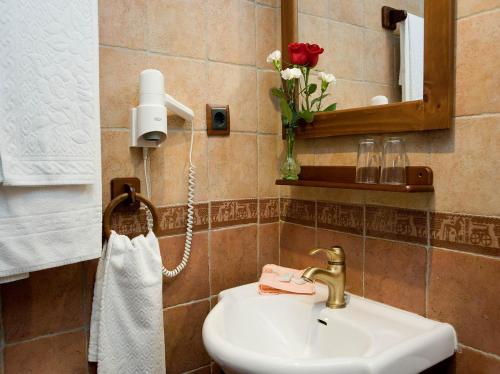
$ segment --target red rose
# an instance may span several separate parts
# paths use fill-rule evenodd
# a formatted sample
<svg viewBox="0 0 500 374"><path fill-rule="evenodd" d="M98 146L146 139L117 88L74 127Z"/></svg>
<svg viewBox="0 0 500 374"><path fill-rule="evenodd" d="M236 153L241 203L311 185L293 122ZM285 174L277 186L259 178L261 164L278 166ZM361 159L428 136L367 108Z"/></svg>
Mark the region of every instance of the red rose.
<svg viewBox="0 0 500 374"><path fill-rule="evenodd" d="M308 58L307 59L307 65L310 69L316 66L318 62L319 56L319 55L323 53L324 49L319 46L320 45L314 44L306 44L305 47L307 54Z"/></svg>
<svg viewBox="0 0 500 374"><path fill-rule="evenodd" d="M290 62L295 65L306 65L308 62L308 54L306 49L307 47L305 43L298 43L294 42L296 43L290 43L288 47L289 50Z"/></svg>

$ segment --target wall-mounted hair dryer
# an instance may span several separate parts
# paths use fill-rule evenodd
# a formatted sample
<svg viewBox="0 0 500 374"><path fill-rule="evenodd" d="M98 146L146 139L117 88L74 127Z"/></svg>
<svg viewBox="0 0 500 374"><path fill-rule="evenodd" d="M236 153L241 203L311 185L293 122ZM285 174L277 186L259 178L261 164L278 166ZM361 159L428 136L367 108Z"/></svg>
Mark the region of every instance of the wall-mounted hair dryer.
<svg viewBox="0 0 500 374"><path fill-rule="evenodd" d="M140 86L139 105L131 110L131 147L143 147L153 148L157 147L166 139L167 131L167 110L174 113L188 121L192 121L194 117L193 111L188 107L184 105L165 93L163 74L159 71L154 69L148 69L140 72Z"/></svg>

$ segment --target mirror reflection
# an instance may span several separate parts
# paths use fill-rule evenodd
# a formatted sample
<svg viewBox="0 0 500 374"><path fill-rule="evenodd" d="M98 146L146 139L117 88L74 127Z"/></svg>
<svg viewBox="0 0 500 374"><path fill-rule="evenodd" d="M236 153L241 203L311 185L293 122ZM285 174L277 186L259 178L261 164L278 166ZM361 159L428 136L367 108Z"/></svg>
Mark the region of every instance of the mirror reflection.
<svg viewBox="0 0 500 374"><path fill-rule="evenodd" d="M325 50L316 69L336 75L336 85L329 88L331 99L337 103L337 109L344 109L423 99L424 13L424 0L321 0L298 0L298 42L318 43Z"/></svg>

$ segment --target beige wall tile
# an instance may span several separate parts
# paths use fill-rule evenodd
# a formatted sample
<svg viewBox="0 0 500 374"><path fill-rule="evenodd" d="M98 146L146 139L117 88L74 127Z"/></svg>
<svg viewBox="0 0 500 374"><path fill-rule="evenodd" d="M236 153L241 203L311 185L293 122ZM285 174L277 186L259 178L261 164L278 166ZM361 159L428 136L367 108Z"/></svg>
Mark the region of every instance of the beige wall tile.
<svg viewBox="0 0 500 374"><path fill-rule="evenodd" d="M205 31L205 24L206 20L205 9L207 2L192 0L149 0L147 6L147 21L148 29L147 44L149 49L155 51L164 52L168 54L198 58L205 58L206 54Z"/></svg>
<svg viewBox="0 0 500 374"><path fill-rule="evenodd" d="M313 44L319 44L325 51L320 55L318 64L316 69L323 70L328 70L331 65L331 63L333 56L331 48L329 48L331 37L329 27L330 21L326 18L322 18L301 13L298 14L298 41L301 42Z"/></svg>
<svg viewBox="0 0 500 374"><path fill-rule="evenodd" d="M195 114L194 124L196 129L206 128L206 110L208 83L208 71L206 62L192 60L183 58L170 57L157 55L149 55L147 61L148 67L160 70L163 74L165 78L165 85L166 93L191 108ZM168 113L168 127L173 126L177 128L183 127L189 129L191 125L173 113Z"/></svg>
<svg viewBox="0 0 500 374"><path fill-rule="evenodd" d="M185 204L187 200L189 157L189 151L191 136L190 131L171 131L168 135L166 140L160 148L156 149L151 152L151 170L152 194L155 204L159 205L180 204ZM194 137L193 150L193 162L195 166L196 179L195 196L195 201L208 201L207 148L207 137L205 133L196 132ZM142 171L142 163L140 168Z"/></svg>
<svg viewBox="0 0 500 374"><path fill-rule="evenodd" d="M325 53L326 62L325 63L329 71L333 73L337 78L351 79L355 79L359 80L363 79L363 59L367 57L364 54L364 48L368 48L363 42L364 32L362 27L355 26L347 24L335 22L330 22L329 34L330 36L328 47L328 54Z"/></svg>
<svg viewBox="0 0 500 374"><path fill-rule="evenodd" d="M364 25L364 4L363 0L329 0L329 14L331 18L335 20L352 24L360 25Z"/></svg>
<svg viewBox="0 0 500 374"><path fill-rule="evenodd" d="M232 134L228 137L217 137L209 138L208 145L208 150L209 196L210 200L242 198L248 198L257 197L257 136L248 134Z"/></svg>
<svg viewBox="0 0 500 374"><path fill-rule="evenodd" d="M121 46L134 49L144 49L145 25L145 0L102 0L98 2L99 4L99 43L116 46Z"/></svg>
<svg viewBox="0 0 500 374"><path fill-rule="evenodd" d="M278 101L276 97L272 96L270 92L272 87L280 87L281 83L278 73L275 71L271 72L265 71L258 71L258 131L265 133L276 133L281 132L281 114Z"/></svg>
<svg viewBox="0 0 500 374"><path fill-rule="evenodd" d="M315 188L311 194L319 200L330 202L336 202L347 203L360 204L364 203L365 199L365 195L366 191L360 190L348 190L344 189L324 188Z"/></svg>
<svg viewBox="0 0 500 374"><path fill-rule="evenodd" d="M423 315L425 314L426 263L426 251L425 247L379 239L366 238L365 243L365 270L364 287L365 297L373 299L387 304Z"/></svg>
<svg viewBox="0 0 500 374"><path fill-rule="evenodd" d="M336 102L337 104L337 109L344 109L361 107L366 105L364 92L364 88L365 84L362 82L339 79L335 85L330 89L331 96L327 98L328 104Z"/></svg>
<svg viewBox="0 0 500 374"><path fill-rule="evenodd" d="M309 14L322 17L328 17L328 10L329 6L328 4L328 0L298 0L298 12L301 13Z"/></svg>
<svg viewBox="0 0 500 374"><path fill-rule="evenodd" d="M318 256L311 256L307 253L316 246L316 229L295 224L282 222L280 230L280 265L297 269L304 269L310 266L324 266L325 263L325 259Z"/></svg>
<svg viewBox="0 0 500 374"><path fill-rule="evenodd" d="M258 179L259 179L258 186L258 195L260 198L267 197L278 197L279 193L279 187L274 183L280 176L279 168L280 160L277 154L277 141L280 141L276 135L258 135L258 170L259 174Z"/></svg>
<svg viewBox="0 0 500 374"><path fill-rule="evenodd" d="M14 345L5 348L5 374L35 373L40 374L65 373L87 373L86 340L84 330L66 333L59 335L45 337L41 339L31 340Z"/></svg>
<svg viewBox="0 0 500 374"><path fill-rule="evenodd" d="M500 351L498 343L500 336L500 326L498 322L500 315L500 308L498 308L498 297L500 290L498 275L500 271L500 260L486 257L473 255L452 251L433 249L432 254L431 270L429 282L428 313L429 318L451 323L457 331L459 341L468 346L498 355Z"/></svg>
<svg viewBox="0 0 500 374"><path fill-rule="evenodd" d="M460 18L464 17L481 12L491 10L500 7L500 0L458 0L456 5L457 9L457 17Z"/></svg>
<svg viewBox="0 0 500 374"><path fill-rule="evenodd" d="M103 203L106 204L110 201L110 180L117 177L129 177L139 175L135 173L135 166L139 166L140 161L139 154L135 152L129 147L130 141L130 136L128 131L101 129L101 136L102 180L102 195Z"/></svg>
<svg viewBox="0 0 500 374"><path fill-rule="evenodd" d="M242 64L251 65L255 64L256 41L255 32L255 4L242 0L213 0L208 2L207 26L208 54L208 58L212 60Z"/></svg>
<svg viewBox="0 0 500 374"><path fill-rule="evenodd" d="M257 74L256 69L251 67L243 67L218 63L209 63L208 72L208 101L212 104L228 104L230 108L230 122L232 131L251 131L253 132L257 130Z"/></svg>
<svg viewBox="0 0 500 374"><path fill-rule="evenodd" d="M256 0L256 3L259 4L275 7L280 7L281 4L281 0Z"/></svg>
<svg viewBox="0 0 500 374"><path fill-rule="evenodd" d="M500 215L500 197L498 193L500 163L498 143L500 136L500 115L493 115L470 118L457 118L451 130L442 131L435 134L430 156L430 166L434 172L434 179L435 193L431 209L436 211L468 213L482 215Z"/></svg>
<svg viewBox="0 0 500 374"><path fill-rule="evenodd" d="M263 7L258 6L256 9L256 62L258 67L266 69L273 69L272 64L267 63L266 58L271 52L277 49L281 49L280 42L280 32L279 28L280 26L279 19L281 15L280 13L280 9L275 8Z"/></svg>
<svg viewBox="0 0 500 374"><path fill-rule="evenodd" d="M166 307L188 302L192 300L199 300L210 296L209 283L208 256L208 232L203 232L194 234L189 262L183 272L174 278L169 278L163 277L163 305ZM167 237L159 239L163 265L168 269L174 269L181 261L184 253L185 235Z"/></svg>
<svg viewBox="0 0 500 374"><path fill-rule="evenodd" d="M258 274L260 275L263 266L267 264L279 264L279 224L277 221L276 223L262 224L258 226L259 244Z"/></svg>
<svg viewBox="0 0 500 374"><path fill-rule="evenodd" d="M202 330L203 322L209 311L209 302L207 300L199 302L166 309L164 313L165 350L166 358L166 373L178 374L195 369L210 363L210 359L204 347L202 337Z"/></svg>
<svg viewBox="0 0 500 374"><path fill-rule="evenodd" d="M101 127L121 127L128 128L130 120L130 109L138 104L139 80L139 73L146 68L146 58L144 53L120 49L100 47L100 89Z"/></svg>
<svg viewBox="0 0 500 374"><path fill-rule="evenodd" d="M82 327L84 323L83 302L83 293L82 264L73 264L53 269L49 269L31 273L29 278L2 285L1 293L2 299L2 312L5 341L11 343L36 337L42 335L51 334Z"/></svg>
<svg viewBox="0 0 500 374"><path fill-rule="evenodd" d="M488 355L478 351L465 347L460 347L460 350L456 354L456 374L468 374L472 373L479 374L494 374L500 372L500 359L492 355Z"/></svg>
<svg viewBox="0 0 500 374"><path fill-rule="evenodd" d="M319 139L316 140L315 147L315 158L314 165L321 166L337 166L356 165L357 153L357 148L359 140L365 136L355 136L351 137L334 137Z"/></svg>
<svg viewBox="0 0 500 374"><path fill-rule="evenodd" d="M500 17L500 11L494 11L457 21L456 81L456 115L463 115L485 113L500 112L500 93L498 89L500 85L500 76L498 72L500 68Z"/></svg>
<svg viewBox="0 0 500 374"><path fill-rule="evenodd" d="M257 225L250 225L236 228L217 230L211 232L210 272L211 286L211 294L216 295L222 290L257 281Z"/></svg>
<svg viewBox="0 0 500 374"><path fill-rule="evenodd" d="M367 81L390 84L394 81L394 70L395 72L394 61L395 52L394 43L394 37L391 35L384 32L366 31L364 37L364 55L363 59L364 63L364 77Z"/></svg>

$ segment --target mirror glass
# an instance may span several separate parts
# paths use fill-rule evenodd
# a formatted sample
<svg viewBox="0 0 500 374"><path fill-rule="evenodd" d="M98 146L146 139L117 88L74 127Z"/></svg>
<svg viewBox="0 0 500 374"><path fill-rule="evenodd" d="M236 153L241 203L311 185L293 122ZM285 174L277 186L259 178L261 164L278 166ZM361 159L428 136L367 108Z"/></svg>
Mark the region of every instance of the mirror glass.
<svg viewBox="0 0 500 374"><path fill-rule="evenodd" d="M315 69L336 75L336 84L329 87L329 103L337 102L337 109L345 109L422 99L423 90L424 22L424 0L298 0L298 41L319 44L324 50ZM395 25L395 31L382 27L382 8L385 6L392 8L387 18L389 24ZM406 11L406 19L399 22L389 22L405 16L400 10Z"/></svg>

